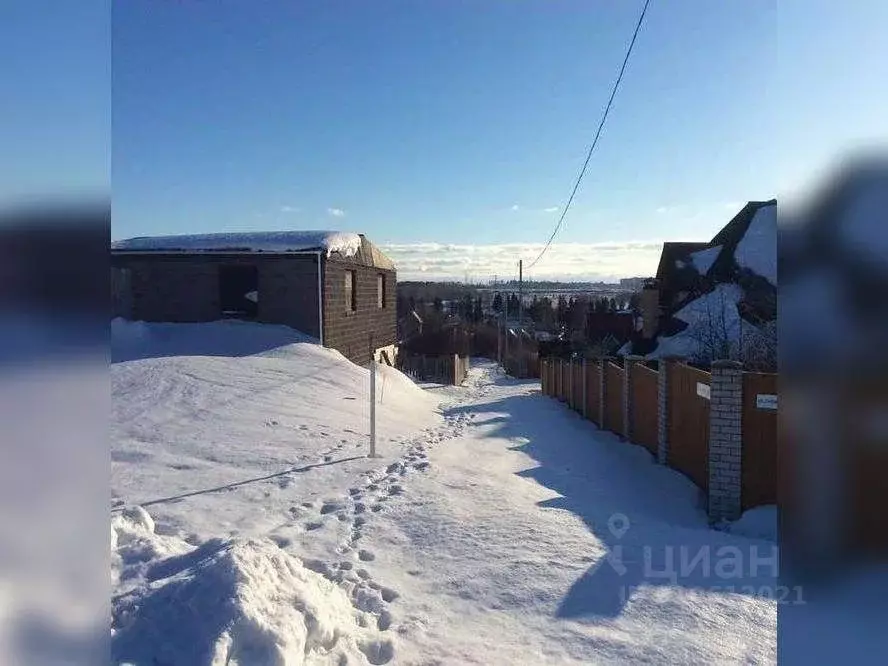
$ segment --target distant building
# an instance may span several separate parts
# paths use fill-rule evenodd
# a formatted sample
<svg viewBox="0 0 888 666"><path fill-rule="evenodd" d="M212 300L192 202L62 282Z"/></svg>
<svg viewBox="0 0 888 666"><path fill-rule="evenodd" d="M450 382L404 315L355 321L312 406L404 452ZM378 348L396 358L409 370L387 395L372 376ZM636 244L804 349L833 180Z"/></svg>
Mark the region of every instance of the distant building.
<svg viewBox="0 0 888 666"><path fill-rule="evenodd" d="M626 278L620 279L619 284L620 289L634 292L639 291L643 288L645 281L649 278L641 277L633 277L631 278Z"/></svg>
<svg viewBox="0 0 888 666"><path fill-rule="evenodd" d="M362 235L352 232L282 232L153 237L136 238L111 243L111 274L113 314L127 319L160 322L205 322L228 318L286 325L318 339L325 346L336 349L352 361L363 365L383 354L393 361L396 350L396 273L394 264Z"/></svg>

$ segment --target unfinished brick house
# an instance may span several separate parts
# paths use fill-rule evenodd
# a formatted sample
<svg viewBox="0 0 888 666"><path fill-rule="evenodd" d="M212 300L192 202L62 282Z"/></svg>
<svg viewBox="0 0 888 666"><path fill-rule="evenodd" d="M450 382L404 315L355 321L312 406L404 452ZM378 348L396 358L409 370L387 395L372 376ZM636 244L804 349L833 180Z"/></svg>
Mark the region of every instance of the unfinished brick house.
<svg viewBox="0 0 888 666"><path fill-rule="evenodd" d="M153 322L205 322L229 318L286 325L318 339L325 346L336 349L355 363L368 364L372 356L383 362L394 363L396 336L396 271L393 263L362 234L322 231L302 231L153 237L143 237L114 242L111 247L111 286L114 317Z"/></svg>

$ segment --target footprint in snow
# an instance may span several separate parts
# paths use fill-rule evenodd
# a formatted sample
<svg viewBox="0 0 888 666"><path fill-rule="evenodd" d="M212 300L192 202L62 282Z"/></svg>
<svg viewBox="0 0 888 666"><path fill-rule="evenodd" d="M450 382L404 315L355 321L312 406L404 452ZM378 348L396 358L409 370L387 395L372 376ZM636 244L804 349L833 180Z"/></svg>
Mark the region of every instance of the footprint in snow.
<svg viewBox="0 0 888 666"><path fill-rule="evenodd" d="M371 665L378 666L390 663L393 659L395 653L393 641L384 640L382 641L374 640L372 641L366 641L359 643L358 647L365 656Z"/></svg>
<svg viewBox="0 0 888 666"><path fill-rule="evenodd" d="M269 537L277 546L281 548L285 548L291 545L292 541L290 538L278 535L270 535Z"/></svg>
<svg viewBox="0 0 888 666"><path fill-rule="evenodd" d="M375 560L375 554L368 550L362 549L358 553L358 558L362 561L366 562Z"/></svg>
<svg viewBox="0 0 888 666"><path fill-rule="evenodd" d="M312 522L306 523L304 527L306 531L313 531L322 528L324 523L316 521Z"/></svg>
<svg viewBox="0 0 888 666"><path fill-rule="evenodd" d="M345 509L346 508L342 502L338 500L326 500L323 504L320 510L320 514L324 515Z"/></svg>
<svg viewBox="0 0 888 666"><path fill-rule="evenodd" d="M380 631L384 631L388 630L391 626L392 622L392 615L389 611L385 610L380 613L380 614L377 620L377 629Z"/></svg>

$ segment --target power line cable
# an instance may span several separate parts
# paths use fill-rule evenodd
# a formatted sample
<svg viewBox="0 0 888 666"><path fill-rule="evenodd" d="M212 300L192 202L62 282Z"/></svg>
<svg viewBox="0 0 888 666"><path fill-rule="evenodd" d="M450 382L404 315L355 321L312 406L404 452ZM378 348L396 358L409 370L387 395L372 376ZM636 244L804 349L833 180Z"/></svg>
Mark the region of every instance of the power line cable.
<svg viewBox="0 0 888 666"><path fill-rule="evenodd" d="M651 0L646 0L644 4L617 78L615 82L592 143L587 153L584 163L568 200L553 231L541 252L526 268L531 269L542 257L548 249L561 227L586 171L593 152L597 144L617 91L622 79L644 18Z"/></svg>

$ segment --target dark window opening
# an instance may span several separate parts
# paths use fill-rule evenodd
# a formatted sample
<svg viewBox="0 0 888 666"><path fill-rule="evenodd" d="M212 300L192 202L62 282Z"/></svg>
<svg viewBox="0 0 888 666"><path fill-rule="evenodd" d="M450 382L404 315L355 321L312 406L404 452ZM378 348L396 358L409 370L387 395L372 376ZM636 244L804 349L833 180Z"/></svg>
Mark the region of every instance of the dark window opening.
<svg viewBox="0 0 888 666"><path fill-rule="evenodd" d="M382 274L377 274L377 304L378 308L385 308L386 297L385 290L385 276Z"/></svg>
<svg viewBox="0 0 888 666"><path fill-rule="evenodd" d="M219 293L221 314L223 318L256 319L258 315L258 271L256 266L248 265L235 265L233 266L221 266L219 270Z"/></svg>
<svg viewBox="0 0 888 666"><path fill-rule="evenodd" d="M345 304L347 312L352 312L356 311L356 271L345 271Z"/></svg>

